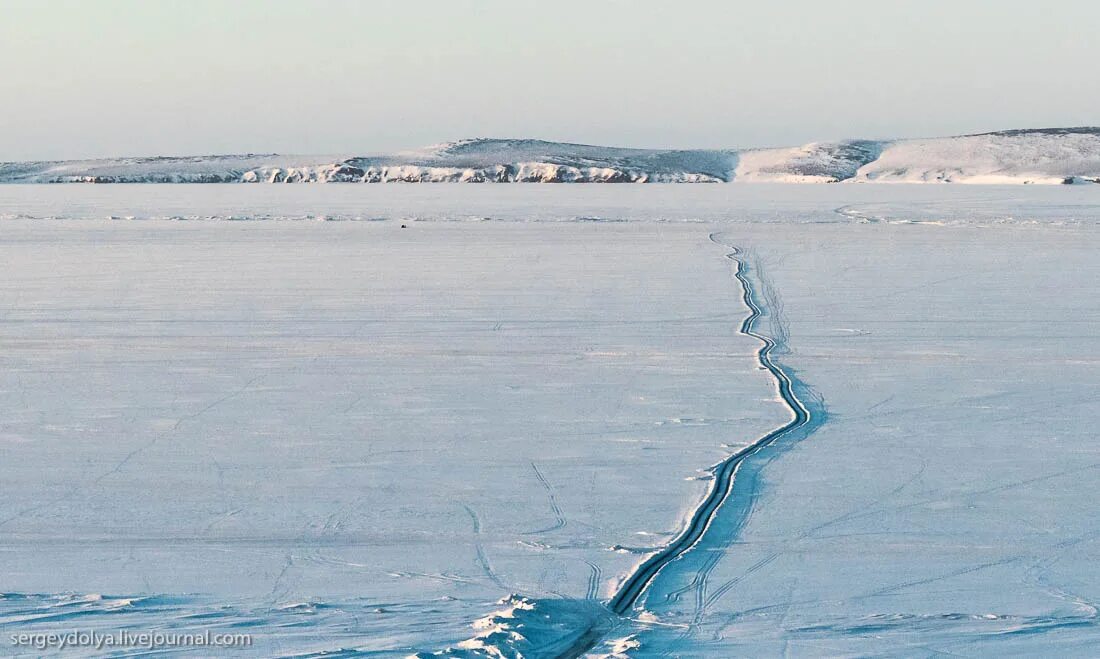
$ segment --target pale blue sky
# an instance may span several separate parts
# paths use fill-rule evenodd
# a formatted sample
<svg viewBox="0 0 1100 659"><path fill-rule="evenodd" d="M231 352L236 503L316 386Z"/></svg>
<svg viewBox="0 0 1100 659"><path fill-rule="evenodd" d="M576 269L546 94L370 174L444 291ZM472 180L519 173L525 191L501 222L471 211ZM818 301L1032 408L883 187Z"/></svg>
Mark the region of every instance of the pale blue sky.
<svg viewBox="0 0 1100 659"><path fill-rule="evenodd" d="M1015 127L1099 124L1100 2L1095 0L813 1L586 2L569 0L253 1L0 0L0 160L99 156L244 152L335 153L389 150L472 136L517 136L624 146L709 147L784 145L829 138L940 135Z"/></svg>

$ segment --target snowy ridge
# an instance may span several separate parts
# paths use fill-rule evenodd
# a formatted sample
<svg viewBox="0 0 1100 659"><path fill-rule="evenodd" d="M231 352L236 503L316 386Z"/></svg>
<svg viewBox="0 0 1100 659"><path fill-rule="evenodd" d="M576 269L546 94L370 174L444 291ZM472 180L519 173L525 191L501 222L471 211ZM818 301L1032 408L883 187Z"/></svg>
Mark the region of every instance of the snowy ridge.
<svg viewBox="0 0 1100 659"><path fill-rule="evenodd" d="M640 183L763 182L824 183L838 182L971 183L1092 183L1100 181L1100 127L1013 130L955 137L903 140L848 140L815 143L789 148L736 150L661 150L616 148L525 139L468 139L397 153L360 156L306 156L254 155L130 158L91 160L0 163L0 183L158 183L439 182Z"/></svg>

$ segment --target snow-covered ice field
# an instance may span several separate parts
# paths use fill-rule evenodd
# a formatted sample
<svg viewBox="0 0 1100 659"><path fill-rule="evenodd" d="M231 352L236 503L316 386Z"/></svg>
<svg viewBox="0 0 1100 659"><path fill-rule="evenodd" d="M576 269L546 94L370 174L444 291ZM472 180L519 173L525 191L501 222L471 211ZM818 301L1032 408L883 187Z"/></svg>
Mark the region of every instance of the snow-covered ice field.
<svg viewBox="0 0 1100 659"><path fill-rule="evenodd" d="M564 649L638 656L926 656L931 654L1089 656L1100 643L1100 516L1094 503L1100 465L1096 428L1100 419L1100 187L794 186L118 186L0 186L0 561L0 639L22 632L119 629L251 632L256 655L400 656L417 653L555 656ZM713 485L710 468L788 421L791 412L756 357L762 343L741 331L748 314L738 263L761 314L754 330L777 342L773 360L797 382L814 422L745 459L699 543L660 570L625 617L603 607L640 562L674 539Z"/></svg>

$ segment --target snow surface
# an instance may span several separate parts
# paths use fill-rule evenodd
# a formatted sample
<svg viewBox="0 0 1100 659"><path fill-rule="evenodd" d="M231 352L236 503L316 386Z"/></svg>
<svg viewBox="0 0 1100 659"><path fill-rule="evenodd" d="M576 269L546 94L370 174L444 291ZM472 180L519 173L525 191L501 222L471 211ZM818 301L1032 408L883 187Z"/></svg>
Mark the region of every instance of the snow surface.
<svg viewBox="0 0 1100 659"><path fill-rule="evenodd" d="M662 150L617 148L523 139L470 139L390 154L359 156L306 156L250 155L137 158L72 161L0 163L0 183L159 183L438 182L647 183L754 182L821 183L840 182L1084 183L1100 181L1100 128L1078 128L1005 131L979 135L913 140L849 140L813 143L798 147L773 149Z"/></svg>
<svg viewBox="0 0 1100 659"><path fill-rule="evenodd" d="M1100 640L1100 518L1093 507L1098 419L1100 187L759 186L734 187L415 187L13 186L0 189L0 399L5 460L0 463L0 639L21 631L213 628L252 632L259 657L334 652L391 656L550 656L591 633L596 656L924 655L1088 655ZM710 485L708 468L788 419L772 378L753 361L759 342L737 331L748 312L724 245L741 247L765 322L758 328L785 346L775 359L806 385L825 415L811 435L742 465L732 494L698 546L661 571L635 610L619 619L602 606L626 574L677 531Z"/></svg>
<svg viewBox="0 0 1100 659"><path fill-rule="evenodd" d="M782 300L772 330L787 337L790 353L781 359L821 398L828 418L811 436L741 477L760 480L750 493L730 501L728 517L748 516L742 524L713 528L710 538L651 591L644 605L653 622L633 625L642 649L699 656L906 656L944 653L968 656L1089 656L1100 641L1100 574L1094 564L1100 545L1100 518L1089 503L1099 465L1094 424L1100 413L1097 370L1100 365L1100 310L1095 301L1097 232L1038 226L961 227L827 225L796 233L750 227L721 232L757 254L757 274ZM679 636L652 627L653 623L687 628Z"/></svg>

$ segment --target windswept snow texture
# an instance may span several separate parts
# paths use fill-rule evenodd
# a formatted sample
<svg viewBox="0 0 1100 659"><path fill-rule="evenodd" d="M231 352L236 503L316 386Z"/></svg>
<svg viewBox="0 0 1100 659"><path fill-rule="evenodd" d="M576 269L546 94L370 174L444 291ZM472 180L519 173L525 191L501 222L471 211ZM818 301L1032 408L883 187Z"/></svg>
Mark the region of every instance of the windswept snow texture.
<svg viewBox="0 0 1100 659"><path fill-rule="evenodd" d="M775 149L663 150L615 148L525 139L470 139L397 153L362 156L295 156L261 155L137 158L75 161L0 163L0 183L192 183L407 182L672 183L729 182L826 183L840 182L1093 183L1100 181L1100 129L1085 127L1005 131L980 135L912 140L846 140Z"/></svg>
<svg viewBox="0 0 1100 659"><path fill-rule="evenodd" d="M275 634L278 652L354 648L405 653L444 650L483 633L468 628L513 593L554 614L546 629L524 634L526 647L553 647L575 631L557 619L571 614L589 630L612 588L651 548L664 544L709 485L707 468L777 423L784 408L771 398L768 375L755 369L751 338L736 336L739 295L707 234L691 224L581 222L564 224L380 222L206 222L75 220L3 220L0 259L9 267L0 287L0 408L6 410L0 435L0 551L5 558L0 592L23 594L102 593L112 597L198 595L172 617L203 613L203 602L225 602L229 621L258 618L254 632L267 637L266 620L281 625L285 606L321 609L325 616L304 617L297 637ZM47 617L6 625L31 631L64 628L68 622ZM330 625L361 619L334 638Z"/></svg>
<svg viewBox="0 0 1100 659"><path fill-rule="evenodd" d="M8 647L10 633L133 630L247 632L255 644L240 656L554 657L587 647L590 656L1093 656L1100 641L1100 516L1095 501L1100 413L1100 188L873 186L451 186L10 186L0 190L0 510L0 643L5 655L40 656L41 650ZM811 413L814 433L781 437L738 463L728 493L689 548L662 567L619 616L610 604L631 574L687 528L730 456L785 427L793 412L777 380L786 373Z"/></svg>

